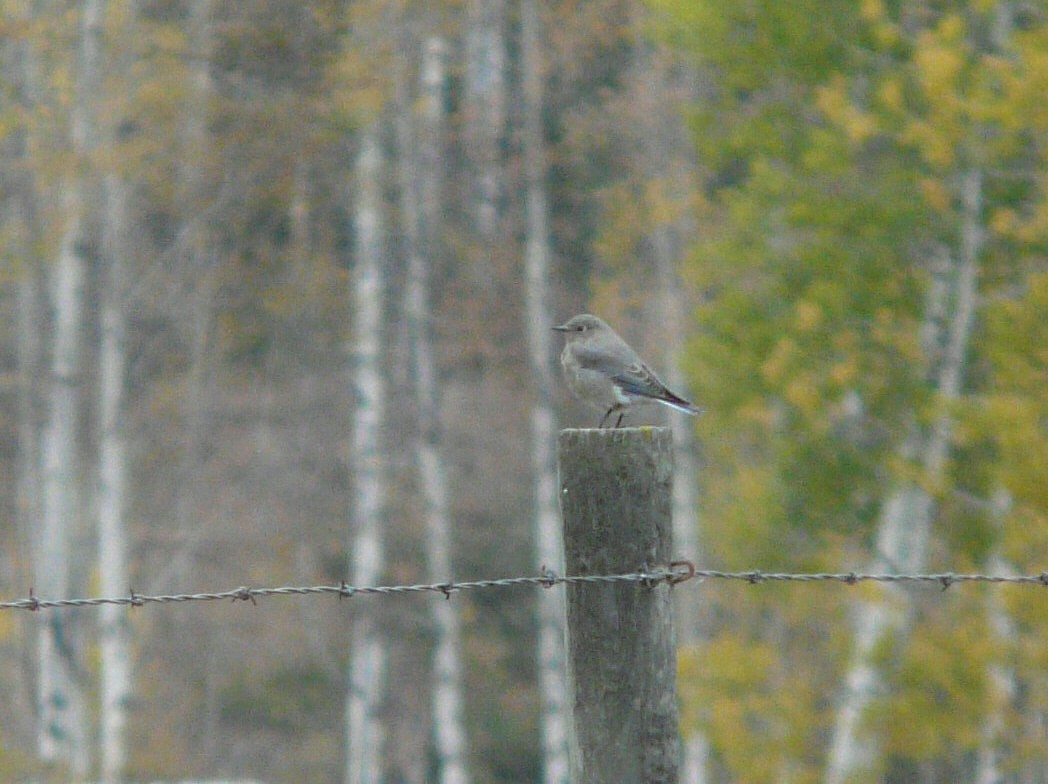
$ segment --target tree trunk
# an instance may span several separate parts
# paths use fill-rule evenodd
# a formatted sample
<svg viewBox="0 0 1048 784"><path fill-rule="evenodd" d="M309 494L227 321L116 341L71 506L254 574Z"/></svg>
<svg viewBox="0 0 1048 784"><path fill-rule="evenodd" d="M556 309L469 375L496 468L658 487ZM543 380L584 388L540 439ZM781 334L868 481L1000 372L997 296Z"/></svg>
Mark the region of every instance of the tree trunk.
<svg viewBox="0 0 1048 784"><path fill-rule="evenodd" d="M491 272L494 261L491 257L498 235L502 180L501 145L505 122L505 84L506 58L504 36L505 0L470 0L467 19L466 106L466 133L472 173L472 205L474 229L477 235L478 258L470 267L480 288L491 288L496 278Z"/></svg>
<svg viewBox="0 0 1048 784"><path fill-rule="evenodd" d="M549 307L549 283L551 260L546 156L542 118L544 103L544 72L540 8L536 0L523 0L520 10L522 59L526 230L525 258L526 274L526 331L534 393L531 417L532 467L535 484L535 566L563 573L563 551L556 485L555 418L553 406L552 333L553 320ZM567 745L567 701L564 641L564 597L559 591L542 592L538 598L538 675L541 698L542 747L545 784L563 784L569 780Z"/></svg>
<svg viewBox="0 0 1048 784"><path fill-rule="evenodd" d="M352 294L354 321L351 388L355 393L353 416L353 496L350 573L353 585L372 585L377 583L386 564L382 536L386 494L386 476L382 441L385 419L386 388L382 368L384 292L381 177L382 163L378 121L364 131L356 167L356 264ZM376 784L382 780L382 744L385 733L380 712L386 666L386 653L373 613L377 606L359 606L353 624L347 712L347 765L345 775L346 784Z"/></svg>
<svg viewBox="0 0 1048 784"><path fill-rule="evenodd" d="M70 597L70 541L77 528L80 510L76 436L79 407L79 371L84 265L79 243L81 219L73 219L66 230L77 238L65 237L51 283L55 325L49 398L51 409L42 444L43 521L38 540L34 591L49 599ZM68 761L78 776L87 770L86 737L82 688L75 677L78 642L69 609L40 615L39 662L39 755L47 762ZM66 200L66 209L80 210L80 195L70 195Z"/></svg>
<svg viewBox="0 0 1048 784"><path fill-rule="evenodd" d="M99 422L100 432L97 500L99 589L104 596L114 596L129 592L128 533L124 515L126 503L125 369L126 365L125 321L127 268L133 252L130 230L130 186L122 173L110 170L104 178L104 208L102 225L101 326L99 357ZM99 608L100 664L100 701L99 748L101 781L114 784L123 780L127 756L126 730L131 689L131 632L127 607L104 605ZM116 111L107 121L104 137L113 161L120 160L122 111ZM136 40L132 9L118 29L118 41ZM114 55L120 79L130 79L128 56L123 48ZM119 106L118 96L111 97L111 107Z"/></svg>
<svg viewBox="0 0 1048 784"><path fill-rule="evenodd" d="M101 312L101 343L99 357L99 417L101 434L97 500L99 589L104 597L126 594L130 587L128 572L128 534L124 518L126 498L126 440L124 429L125 340L124 291L125 262L130 251L127 231L128 185L118 174L106 176L105 190L104 251L105 265ZM131 693L130 632L127 607L104 605L99 608L101 681L100 686L100 768L102 781L114 784L122 780L127 757L126 746L127 708Z"/></svg>
<svg viewBox="0 0 1048 784"><path fill-rule="evenodd" d="M973 781L977 784L999 784L1005 780L1004 767L1005 756L1001 747L1010 739L1006 716L1007 708L1014 700L1019 690L1012 658L1019 631L999 590L992 589L986 593L986 610L989 628L993 633L996 643L1002 647L1003 655L995 656L988 668L988 706L982 722L982 729ZM1016 574L1013 566L996 547L987 558L986 569L988 574L1003 575ZM999 532L1012 504L1009 495L1003 488L995 496L993 502L993 518Z"/></svg>
<svg viewBox="0 0 1048 784"><path fill-rule="evenodd" d="M925 477L925 486L909 481L897 487L884 503L878 530L876 555L870 571L916 572L924 567L935 503L926 486L940 485L949 449L953 424L948 409L961 395L965 357L975 315L979 255L983 241L982 212L982 175L978 169L966 171L961 184L962 225L958 256L950 264L950 285L932 290L938 296L929 303L929 313L944 312L950 315L942 340L942 357L933 384L942 408L925 437L916 425L901 452L904 460L921 462ZM905 636L913 608L906 591L893 583L883 587L884 600L860 603L855 609L856 629L854 647L829 751L825 780L829 784L843 784L874 764L880 751L875 740L860 736L861 718L883 689L883 681L876 662L876 652L890 636Z"/></svg>
<svg viewBox="0 0 1048 784"><path fill-rule="evenodd" d="M64 226L57 260L53 268L51 292L54 317L49 420L43 437L43 520L40 533L35 588L42 597L65 598L71 594L71 541L79 528L80 498L77 435L80 408L81 336L83 329L83 292L88 250L86 158L97 145L92 103L97 97L101 74L101 52L105 5L104 0L87 0L80 9L76 71L76 88L70 115L72 148L75 164L65 183L63 203ZM83 686L78 677L80 639L68 610L41 615L39 646L39 718L38 747L41 758L48 762L67 761L74 777L85 776L89 765L88 741Z"/></svg>
<svg viewBox="0 0 1048 784"><path fill-rule="evenodd" d="M425 40L420 78L420 123L413 155L415 176L404 181L406 199L418 197L416 206L404 209L404 220L417 216L417 230L410 251L406 298L406 308L411 340L419 427L416 459L425 513L428 579L439 582L452 579L451 534L447 477L441 439L438 381L430 304L430 271L437 264L441 222L444 106L444 41L436 35ZM468 784L465 735L462 713L461 647L458 606L454 601L433 602L434 659L432 709L437 779L442 784Z"/></svg>

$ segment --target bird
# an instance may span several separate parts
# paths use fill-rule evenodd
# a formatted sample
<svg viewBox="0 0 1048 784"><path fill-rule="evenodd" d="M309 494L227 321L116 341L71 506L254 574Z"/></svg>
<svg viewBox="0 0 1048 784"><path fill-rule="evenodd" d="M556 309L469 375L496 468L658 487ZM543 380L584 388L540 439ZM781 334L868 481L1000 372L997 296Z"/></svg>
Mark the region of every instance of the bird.
<svg viewBox="0 0 1048 784"><path fill-rule="evenodd" d="M657 402L691 415L701 414L705 410L669 390L656 374L616 332L600 318L584 312L552 328L566 335L566 343L560 358L566 382L573 394L582 401L605 412L598 427L602 428L615 413L619 414L614 428L620 427L627 409L633 405L651 402Z"/></svg>

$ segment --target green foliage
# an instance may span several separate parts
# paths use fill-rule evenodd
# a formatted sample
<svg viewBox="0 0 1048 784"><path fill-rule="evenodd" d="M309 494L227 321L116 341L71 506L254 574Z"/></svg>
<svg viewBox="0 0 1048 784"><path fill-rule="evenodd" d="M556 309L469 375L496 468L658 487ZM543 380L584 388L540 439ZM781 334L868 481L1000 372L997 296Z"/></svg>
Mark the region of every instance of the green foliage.
<svg viewBox="0 0 1048 784"><path fill-rule="evenodd" d="M697 397L710 407L700 429L705 440L704 507L710 549L733 567L830 563L834 569L870 545L882 502L899 480L924 486L938 502L932 559L946 568L979 570L1002 555L1021 570L1041 570L1048 504L1048 409L1045 404L1048 286L1043 271L1046 231L1044 111L1030 102L1048 74L1046 20L1001 27L1011 11L994 3L949 3L915 9L873 0L858 4L683 3L655 0L659 34L694 54L712 97L694 109L696 144L710 170L709 194L687 275L709 298L695 313L698 329L688 361ZM732 630L717 630L700 653L704 671L681 660L686 703L706 706L692 721L704 722L717 754L736 780L770 780L806 770L803 751L776 749L778 721L802 735L827 729L846 647L809 639L786 641L778 631L785 622L812 623L813 612L777 597L734 606ZM962 775L955 754L976 755L985 711L997 699L987 685L989 666L1005 655L980 602L925 600L909 638L878 651L892 688L868 718L893 772L937 770L945 780ZM946 400L938 383L950 334L935 266L937 252L955 259L975 249L983 307L964 359L962 399ZM906 455L903 445L946 417L952 421L949 458L940 474ZM769 690L769 672L793 672L798 665L821 672L823 691L800 708ZM1036 596L1005 599L1023 640L1043 634L1045 618ZM978 214L966 214L959 185L973 169L983 174ZM1041 657L1025 650L1015 664L1018 681L1033 677ZM992 501L1004 488L1012 500L1011 511Z"/></svg>
<svg viewBox="0 0 1048 784"><path fill-rule="evenodd" d="M856 3L841 1L804 0L792 4L751 0L719 7L713 3L672 0L655 0L649 4L657 11L656 32L693 52L699 63L710 68L714 90L695 111L698 147L705 163L722 174L757 151L773 157L794 158L805 139L804 117L797 114L806 92L827 74L836 70L847 56L848 43L854 39L858 21Z"/></svg>
<svg viewBox="0 0 1048 784"><path fill-rule="evenodd" d="M974 758L980 746L987 707L992 704L989 666L1004 654L1002 641L996 640L986 627L985 592L972 591L924 601L915 629L907 644L906 655L891 663L889 680L894 696L877 704L868 717L871 728L885 740L889 765L894 769L938 769L944 779L962 775L964 759ZM944 652L963 652L963 655L944 655Z"/></svg>

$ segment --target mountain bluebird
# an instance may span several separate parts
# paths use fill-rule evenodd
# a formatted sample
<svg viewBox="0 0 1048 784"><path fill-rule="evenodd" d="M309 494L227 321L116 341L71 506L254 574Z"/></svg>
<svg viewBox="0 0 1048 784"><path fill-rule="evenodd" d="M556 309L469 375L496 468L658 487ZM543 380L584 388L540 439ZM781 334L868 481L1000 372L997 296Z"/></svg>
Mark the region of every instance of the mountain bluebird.
<svg viewBox="0 0 1048 784"><path fill-rule="evenodd" d="M581 314L552 329L565 333L567 340L561 356L561 362L567 384L575 396L584 402L605 412L598 427L603 427L613 414L619 413L615 428L620 426L627 407L636 404L657 402L692 415L700 414L703 410L670 391L629 345L602 320L595 315Z"/></svg>

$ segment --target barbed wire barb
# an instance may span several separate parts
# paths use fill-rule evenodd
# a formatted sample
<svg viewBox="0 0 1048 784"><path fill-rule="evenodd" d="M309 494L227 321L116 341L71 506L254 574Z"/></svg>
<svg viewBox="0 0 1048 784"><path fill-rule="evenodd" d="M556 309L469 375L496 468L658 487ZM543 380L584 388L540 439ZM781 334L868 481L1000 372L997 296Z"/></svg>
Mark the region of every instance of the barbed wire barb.
<svg viewBox="0 0 1048 784"><path fill-rule="evenodd" d="M635 582L651 586L664 582L672 586L697 578L696 583L711 579L742 581L754 585L766 585L786 582L815 583L836 583L851 586L864 582L937 584L942 591L961 583L980 583L1048 586L1048 570L1028 575L959 574L950 572L923 574L867 573L772 573L755 570L734 572L696 569L692 562L685 560L672 561L666 568L650 568L644 564L637 572L605 575L576 575L560 576L544 565L537 576L531 576L428 584L353 586L343 581L336 585L293 586L258 588L244 586L222 592L145 595L131 589L128 596L73 599L40 599L30 586L27 598L0 602L0 610L18 609L33 612L48 609L96 607L106 605L141 607L147 604L160 604L228 600L256 605L259 598L278 596L309 596L335 594L339 600L365 594L387 596L431 592L450 599L455 592L521 586L548 588L562 584L607 584Z"/></svg>

